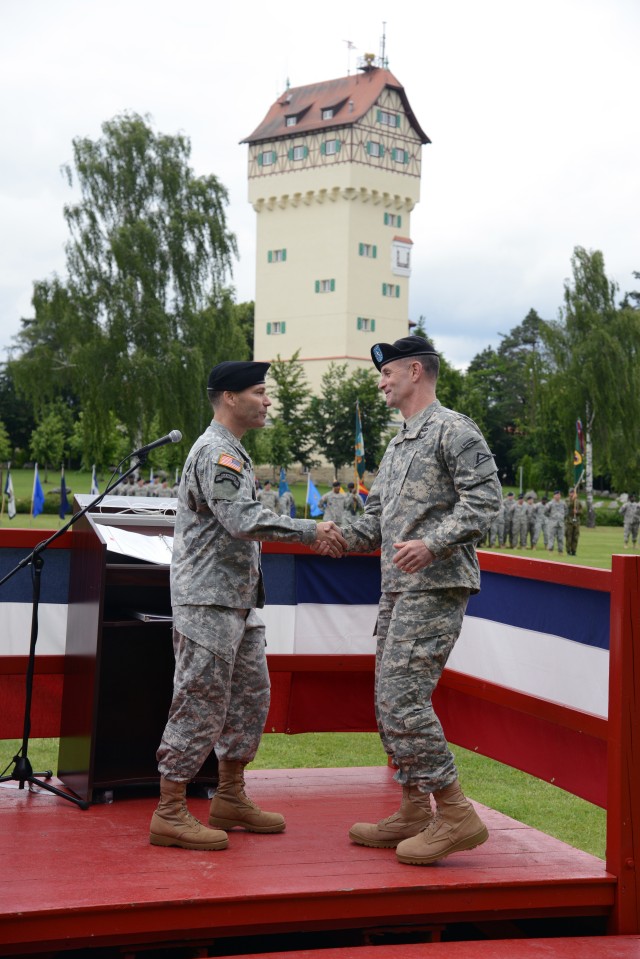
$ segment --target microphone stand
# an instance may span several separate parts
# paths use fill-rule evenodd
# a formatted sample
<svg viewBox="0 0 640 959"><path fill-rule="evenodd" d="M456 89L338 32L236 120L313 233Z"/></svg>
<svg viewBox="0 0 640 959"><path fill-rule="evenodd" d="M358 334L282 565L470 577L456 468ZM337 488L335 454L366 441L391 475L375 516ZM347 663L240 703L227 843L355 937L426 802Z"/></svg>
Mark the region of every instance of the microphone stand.
<svg viewBox="0 0 640 959"><path fill-rule="evenodd" d="M91 509L98 505L109 493L145 463L148 451L137 451L137 461L113 482L107 485L105 491L72 516L68 522L47 539L37 545L31 553L26 557L0 581L0 587L20 570L28 566L32 566L32 617L29 654L25 688L25 704L22 745L17 755L13 757L14 767L10 774L0 776L0 782L15 781L19 783L19 789L24 789L25 784L35 785L75 804L85 811L90 806L88 802L61 790L44 780L50 779L54 773L50 770L35 773L28 757L28 748L31 725L31 709L35 663L35 655L38 633L38 616L42 570L44 563L43 552L58 538Z"/></svg>

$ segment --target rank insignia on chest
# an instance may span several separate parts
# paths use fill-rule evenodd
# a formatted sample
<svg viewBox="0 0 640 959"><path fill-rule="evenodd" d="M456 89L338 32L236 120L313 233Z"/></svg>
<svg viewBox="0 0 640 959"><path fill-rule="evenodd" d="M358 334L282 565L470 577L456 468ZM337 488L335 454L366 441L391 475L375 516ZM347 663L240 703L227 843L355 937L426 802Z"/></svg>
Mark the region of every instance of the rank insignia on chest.
<svg viewBox="0 0 640 959"><path fill-rule="evenodd" d="M238 473L242 473L243 465L240 460L228 453L222 453L218 458L217 465L225 467Z"/></svg>

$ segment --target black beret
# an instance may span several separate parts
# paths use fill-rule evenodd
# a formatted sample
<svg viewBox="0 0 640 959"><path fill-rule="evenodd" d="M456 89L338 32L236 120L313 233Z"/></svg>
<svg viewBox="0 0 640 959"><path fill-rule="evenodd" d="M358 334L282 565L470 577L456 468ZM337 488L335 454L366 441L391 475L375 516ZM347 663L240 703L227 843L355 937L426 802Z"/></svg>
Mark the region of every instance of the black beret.
<svg viewBox="0 0 640 959"><path fill-rule="evenodd" d="M399 359L423 355L439 355L430 342L422 337L413 335L396 340L393 344L381 343L375 344L371 349L371 355L374 364L379 372L383 364Z"/></svg>
<svg viewBox="0 0 640 959"><path fill-rule="evenodd" d="M270 363L243 361L224 361L213 368L209 375L207 389L213 391L228 391L240 392L250 387L264 383Z"/></svg>
<svg viewBox="0 0 640 959"><path fill-rule="evenodd" d="M332 486L334 487L338 486L338 488L341 484L339 480L335 480L337 481L333 481Z"/></svg>

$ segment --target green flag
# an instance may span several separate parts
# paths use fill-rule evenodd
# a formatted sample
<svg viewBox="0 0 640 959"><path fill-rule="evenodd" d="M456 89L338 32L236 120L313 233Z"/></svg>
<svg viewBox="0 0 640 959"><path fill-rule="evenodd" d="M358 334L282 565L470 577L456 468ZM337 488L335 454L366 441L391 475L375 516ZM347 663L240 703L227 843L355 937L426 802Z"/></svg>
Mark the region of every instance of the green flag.
<svg viewBox="0 0 640 959"><path fill-rule="evenodd" d="M364 444L361 421L359 410L359 403L356 399L355 428L355 468L358 476L361 480L365 471L365 455Z"/></svg>

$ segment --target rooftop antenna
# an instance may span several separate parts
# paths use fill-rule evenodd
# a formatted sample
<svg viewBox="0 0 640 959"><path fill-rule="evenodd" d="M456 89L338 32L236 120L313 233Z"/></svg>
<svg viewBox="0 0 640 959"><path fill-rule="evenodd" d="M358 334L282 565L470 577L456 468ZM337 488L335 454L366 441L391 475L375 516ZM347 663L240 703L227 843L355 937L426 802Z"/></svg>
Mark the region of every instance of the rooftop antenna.
<svg viewBox="0 0 640 959"><path fill-rule="evenodd" d="M347 46L347 75L350 75L351 61L351 51L356 49L355 45L352 41L348 40L343 41Z"/></svg>
<svg viewBox="0 0 640 959"><path fill-rule="evenodd" d="M383 31L380 46L380 65L382 69L388 69L388 62L386 56L386 22L383 22Z"/></svg>

